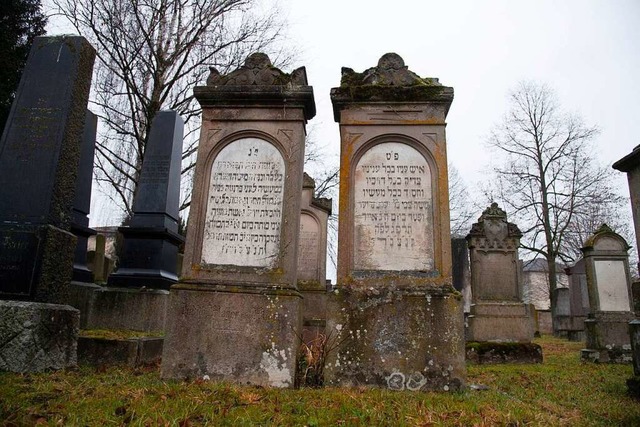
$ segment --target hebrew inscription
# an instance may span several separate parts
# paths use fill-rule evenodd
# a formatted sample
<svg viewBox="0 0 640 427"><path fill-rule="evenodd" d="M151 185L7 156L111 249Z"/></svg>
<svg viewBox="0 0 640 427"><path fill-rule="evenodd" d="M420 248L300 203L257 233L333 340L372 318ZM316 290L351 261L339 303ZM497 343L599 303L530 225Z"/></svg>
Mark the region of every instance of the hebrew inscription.
<svg viewBox="0 0 640 427"><path fill-rule="evenodd" d="M262 267L274 267L279 252L283 199L285 166L283 157L275 147L266 141L255 138L245 138L233 142L222 149L214 161L212 167L203 237L202 254L202 263L213 264Z"/></svg>
<svg viewBox="0 0 640 427"><path fill-rule="evenodd" d="M414 147L401 143L391 142L376 145L367 151L358 161L355 171L354 202L354 269L359 270L433 270L433 238L431 172L426 159Z"/></svg>
<svg viewBox="0 0 640 427"><path fill-rule="evenodd" d="M300 220L299 246L298 253L298 280L319 280L318 276L319 258L319 239L320 235L319 224L311 215L303 213Z"/></svg>

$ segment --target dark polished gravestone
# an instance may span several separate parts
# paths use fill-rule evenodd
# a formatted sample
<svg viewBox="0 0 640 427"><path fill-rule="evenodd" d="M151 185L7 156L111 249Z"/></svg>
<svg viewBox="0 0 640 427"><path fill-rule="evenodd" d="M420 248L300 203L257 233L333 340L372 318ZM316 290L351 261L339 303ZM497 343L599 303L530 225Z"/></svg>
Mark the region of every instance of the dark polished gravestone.
<svg viewBox="0 0 640 427"><path fill-rule="evenodd" d="M73 266L73 273L72 280L76 282L89 283L94 283L93 273L89 268L87 264L87 245L89 237L96 234L95 230L89 228L89 220L88 216L90 211L92 182L97 124L97 115L87 110L83 135L80 162L76 182L76 190L72 213L72 220L71 231L76 236L77 240Z"/></svg>
<svg viewBox="0 0 640 427"><path fill-rule="evenodd" d="M130 226L120 227L119 232L124 236L124 248L119 269L108 278L108 287L144 287L154 289L167 289L179 280L176 273L179 246L184 240L178 233L180 182L183 130L184 123L175 111L160 111L153 120L137 191L134 199L133 214Z"/></svg>
<svg viewBox="0 0 640 427"><path fill-rule="evenodd" d="M86 110L89 95L95 50L84 38L73 36L39 37L35 39L0 143L0 298L64 304L71 276L77 238L69 232L72 219L72 211Z"/></svg>

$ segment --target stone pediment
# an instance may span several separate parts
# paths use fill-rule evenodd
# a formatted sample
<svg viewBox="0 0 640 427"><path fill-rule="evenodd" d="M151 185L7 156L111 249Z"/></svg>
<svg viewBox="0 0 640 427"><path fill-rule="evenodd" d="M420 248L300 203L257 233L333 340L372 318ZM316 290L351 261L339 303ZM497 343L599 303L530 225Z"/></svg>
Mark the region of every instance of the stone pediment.
<svg viewBox="0 0 640 427"><path fill-rule="evenodd" d="M442 85L437 78L421 77L407 68L401 57L395 53L387 53L380 58L377 66L368 69L363 72L359 73L350 68L343 67L340 87L331 89L331 97L334 107L334 118L339 122L339 110L349 104L356 103L407 103L414 104L435 102L445 104L445 117L453 98L453 88Z"/></svg>
<svg viewBox="0 0 640 427"><path fill-rule="evenodd" d="M207 86L282 86L286 85L301 86L307 86L307 80L305 67L301 67L295 70L290 74L285 73L273 65L267 55L263 53L255 53L246 58L244 65L226 75L219 73L217 69L211 67L209 76L207 80Z"/></svg>

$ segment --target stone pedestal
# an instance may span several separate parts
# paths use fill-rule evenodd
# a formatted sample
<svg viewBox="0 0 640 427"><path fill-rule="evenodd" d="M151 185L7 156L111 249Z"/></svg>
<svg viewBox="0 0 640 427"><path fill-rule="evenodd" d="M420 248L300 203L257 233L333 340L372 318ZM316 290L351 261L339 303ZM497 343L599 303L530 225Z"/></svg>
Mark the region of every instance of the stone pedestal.
<svg viewBox="0 0 640 427"><path fill-rule="evenodd" d="M301 328L301 296L297 289L298 238L300 223L300 191L302 187L305 129L306 121L316 115L312 89L307 83L305 69L300 68L287 75L273 66L266 55L259 53L248 56L243 67L223 76L212 68L206 87L195 87L194 93L202 108L203 114L181 281L171 289L161 376L165 379L207 376L238 383L290 387L294 386L295 362Z"/></svg>
<svg viewBox="0 0 640 427"><path fill-rule="evenodd" d="M80 322L80 328L86 329L127 330L145 332L157 332L165 330L166 315L169 296L169 291L160 289L142 288L124 288L104 287L92 284L72 282L70 289L70 304L81 311Z"/></svg>
<svg viewBox="0 0 640 427"><path fill-rule="evenodd" d="M76 239L70 232L71 218L81 144L95 51L83 37L60 36L56 37L39 37L34 40L0 144L0 298L55 303L66 303L67 287L71 278Z"/></svg>
<svg viewBox="0 0 640 427"><path fill-rule="evenodd" d="M633 377L627 380L628 391L631 396L640 397L640 320L634 319L629 324L629 329L631 345L633 368Z"/></svg>
<svg viewBox="0 0 640 427"><path fill-rule="evenodd" d="M262 386L283 387L293 387L296 366L297 342L296 332L300 326L300 297L297 292L270 290L258 287L233 291L233 287L179 284L172 287L169 311L171 318L166 333L162 364L162 377L167 378L201 378L206 374L213 380L222 380Z"/></svg>
<svg viewBox="0 0 640 427"><path fill-rule="evenodd" d="M62 369L76 366L76 355L79 321L79 311L67 305L13 301L0 301L0 370L23 373L28 372L41 372L52 369Z"/></svg>
<svg viewBox="0 0 640 427"><path fill-rule="evenodd" d="M328 302L327 334L336 349L329 354L324 383L332 385L366 385L401 390L455 390L464 386L465 376L462 298L452 285L445 122L453 97L453 89L442 85L434 78L422 78L409 70L397 54L389 53L380 58L377 66L359 73L347 68L342 69L341 87L331 89L335 120L340 123L341 149L339 237L337 279L337 289Z"/></svg>
<svg viewBox="0 0 640 427"><path fill-rule="evenodd" d="M588 361L626 363L631 362L631 346L630 342L628 324L634 317L631 308L631 290L628 263L628 245L622 237L611 230L607 225L603 224L586 242L583 250L590 305L590 313L585 321L586 341L586 349L582 349L582 359Z"/></svg>
<svg viewBox="0 0 640 427"><path fill-rule="evenodd" d="M507 214L494 203L485 210L466 238L470 249L471 269L472 303L468 320L467 340L480 342L485 341L508 342L530 342L534 333L534 320L528 305L523 302L518 255L519 238L523 235L515 224L507 222Z"/></svg>

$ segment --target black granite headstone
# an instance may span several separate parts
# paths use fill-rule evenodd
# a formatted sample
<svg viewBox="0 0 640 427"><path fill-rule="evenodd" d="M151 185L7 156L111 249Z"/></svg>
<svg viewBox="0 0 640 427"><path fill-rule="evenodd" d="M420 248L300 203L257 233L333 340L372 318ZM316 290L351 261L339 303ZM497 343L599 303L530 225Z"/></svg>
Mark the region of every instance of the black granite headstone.
<svg viewBox="0 0 640 427"><path fill-rule="evenodd" d="M107 285L121 287L142 287L160 289L167 289L178 280L177 273L177 259L179 245L185 240L178 234L180 181L183 131L183 121L177 113L172 111L161 111L156 116L152 124L138 186L133 205L133 216L129 227L120 227L119 231L124 236L124 246L119 269L109 277Z"/></svg>
<svg viewBox="0 0 640 427"><path fill-rule="evenodd" d="M72 221L71 230L77 238L77 242L74 259L73 268L73 281L88 283L93 283L93 274L87 265L87 245L89 236L96 234L95 230L89 228L89 218L94 160L95 145L97 128L97 116L90 111L87 111L83 136L80 163L78 170L75 196L72 214Z"/></svg>
<svg viewBox="0 0 640 427"><path fill-rule="evenodd" d="M83 37L71 36L54 37L39 37L34 40L0 144L0 298L57 303L66 303L68 284L71 278L76 238L69 232L80 152L80 148L96 50Z"/></svg>
<svg viewBox="0 0 640 427"><path fill-rule="evenodd" d="M466 239L462 238L451 238L452 256L452 277L453 285L456 290L460 291L464 290L465 280L468 280L469 274L469 257Z"/></svg>

